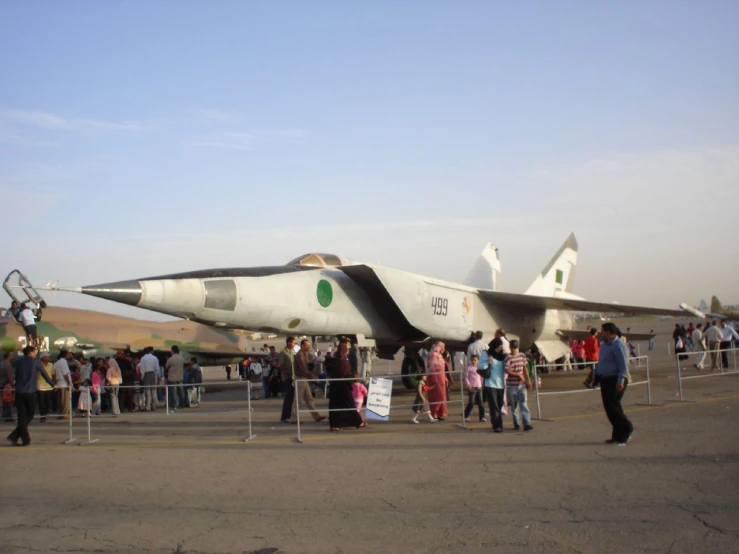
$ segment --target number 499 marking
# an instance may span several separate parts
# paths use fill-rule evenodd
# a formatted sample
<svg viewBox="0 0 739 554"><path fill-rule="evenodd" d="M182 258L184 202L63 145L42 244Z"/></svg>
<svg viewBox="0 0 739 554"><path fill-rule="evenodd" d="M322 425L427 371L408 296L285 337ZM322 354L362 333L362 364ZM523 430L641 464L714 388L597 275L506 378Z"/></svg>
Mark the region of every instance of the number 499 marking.
<svg viewBox="0 0 739 554"><path fill-rule="evenodd" d="M448 299L440 297L432 297L432 301L431 306L432 306L434 315L447 316L448 312Z"/></svg>

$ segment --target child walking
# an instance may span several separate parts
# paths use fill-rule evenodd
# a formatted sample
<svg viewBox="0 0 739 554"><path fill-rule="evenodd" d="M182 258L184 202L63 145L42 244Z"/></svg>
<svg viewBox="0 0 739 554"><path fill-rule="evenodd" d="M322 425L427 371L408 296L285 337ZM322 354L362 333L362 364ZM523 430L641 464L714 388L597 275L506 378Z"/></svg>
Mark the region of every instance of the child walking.
<svg viewBox="0 0 739 554"><path fill-rule="evenodd" d="M355 379L352 385L352 394L356 408L362 420L362 427L367 426L366 419L362 408L366 397L367 397L368 392L364 384L362 383L358 373L355 372L350 375Z"/></svg>
<svg viewBox="0 0 739 554"><path fill-rule="evenodd" d="M428 403L427 392L435 385L429 386L426 382L426 374L418 375L418 380L417 391L413 406L414 417L412 418L411 422L415 424L419 424L418 415L423 412L428 416L430 422L437 422L438 420L433 417L429 409L423 409L428 407Z"/></svg>
<svg viewBox="0 0 739 554"><path fill-rule="evenodd" d="M480 422L486 422L482 391L483 384L481 376L477 373L479 357L475 355L470 357L470 361L465 371L464 378L464 383L468 392L468 403L465 409L464 418L466 422L470 421L470 415L475 405L478 405L479 419Z"/></svg>

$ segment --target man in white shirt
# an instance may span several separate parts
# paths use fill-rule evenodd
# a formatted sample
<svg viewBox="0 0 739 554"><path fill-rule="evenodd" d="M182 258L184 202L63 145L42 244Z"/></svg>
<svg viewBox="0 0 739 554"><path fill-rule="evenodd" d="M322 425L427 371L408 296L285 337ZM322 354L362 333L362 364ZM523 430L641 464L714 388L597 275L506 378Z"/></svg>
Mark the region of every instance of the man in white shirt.
<svg viewBox="0 0 739 554"><path fill-rule="evenodd" d="M729 366L728 361L728 350L730 350L732 346L732 341L739 341L739 336L735 330L733 329L731 325L727 325L723 319L720 323L720 328L722 335L720 344L722 364L724 369L728 369Z"/></svg>
<svg viewBox="0 0 739 554"><path fill-rule="evenodd" d="M710 327L705 330L704 336L707 342L708 350L710 351L711 363L711 371L718 369L718 354L723 336L722 330L717 325L716 321L713 321Z"/></svg>
<svg viewBox="0 0 739 554"><path fill-rule="evenodd" d="M486 351L488 347L487 346L482 339L483 339L483 335L482 331L477 331L474 335L475 340L468 346L466 355L468 362L475 355L480 361L482 358L482 353Z"/></svg>
<svg viewBox="0 0 739 554"><path fill-rule="evenodd" d="M498 329L495 333L495 338L500 338L502 342L503 346L503 353L507 355L511 354L510 344L506 337L504 329Z"/></svg>
<svg viewBox="0 0 739 554"><path fill-rule="evenodd" d="M263 367L258 359L252 359L249 366L249 371L248 378L250 381L257 382L261 381L262 376L263 372ZM252 394L252 400L259 399L259 389L251 388ZM252 380L252 376L255 378ZM264 397L266 398L266 393Z"/></svg>
<svg viewBox="0 0 739 554"><path fill-rule="evenodd" d="M140 361L142 381L144 387L145 407L145 411L153 411L157 409L157 395L156 391L157 377L160 368L159 361L153 353L153 347L148 347L144 350L145 354Z"/></svg>
<svg viewBox="0 0 739 554"><path fill-rule="evenodd" d="M32 310L25 304L22 304L18 320L21 325L23 326L26 333L27 341L27 345L35 345L37 337L37 329L35 323L35 317Z"/></svg>
<svg viewBox="0 0 739 554"><path fill-rule="evenodd" d="M705 349L704 339L702 329L702 324L698 323L695 328L692 334L692 339L694 347L694 352L698 352L697 358L697 362L695 365L696 369L701 370L704 368L704 361L706 356Z"/></svg>
<svg viewBox="0 0 739 554"><path fill-rule="evenodd" d="M60 415L57 419L68 419L70 415L70 394L72 383L68 361L73 355L65 350L61 350L57 360L54 364L54 371L59 397L59 407Z"/></svg>

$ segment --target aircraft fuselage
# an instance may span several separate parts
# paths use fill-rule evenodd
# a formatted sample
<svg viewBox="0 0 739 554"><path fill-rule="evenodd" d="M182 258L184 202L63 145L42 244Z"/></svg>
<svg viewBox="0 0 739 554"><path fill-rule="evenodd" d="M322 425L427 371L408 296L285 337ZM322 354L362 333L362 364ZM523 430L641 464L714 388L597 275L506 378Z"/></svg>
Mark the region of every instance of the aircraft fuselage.
<svg viewBox="0 0 739 554"><path fill-rule="evenodd" d="M371 266L373 275L359 273L361 266L338 268L302 269L294 271L244 270L240 275L238 270L176 275L83 288L81 292L216 326L308 336L320 335L361 334L380 343L403 345L437 339L453 344L462 344L469 338L471 331L481 330L490 338L497 328L504 328L512 336L520 337L524 348L538 338L572 326L568 313L551 310L510 310L483 300L475 288L383 267Z"/></svg>

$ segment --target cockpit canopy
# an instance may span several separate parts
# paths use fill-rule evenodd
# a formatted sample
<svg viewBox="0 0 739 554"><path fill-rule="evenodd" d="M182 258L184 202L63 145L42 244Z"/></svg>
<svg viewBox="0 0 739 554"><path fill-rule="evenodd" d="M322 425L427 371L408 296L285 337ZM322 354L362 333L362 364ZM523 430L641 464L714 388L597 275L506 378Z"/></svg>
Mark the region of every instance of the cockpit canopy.
<svg viewBox="0 0 739 554"><path fill-rule="evenodd" d="M308 267L322 268L331 267L340 267L348 264L348 261L332 254L320 253L310 253L297 257L286 264L287 266Z"/></svg>

